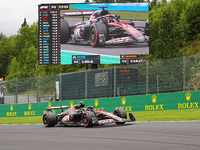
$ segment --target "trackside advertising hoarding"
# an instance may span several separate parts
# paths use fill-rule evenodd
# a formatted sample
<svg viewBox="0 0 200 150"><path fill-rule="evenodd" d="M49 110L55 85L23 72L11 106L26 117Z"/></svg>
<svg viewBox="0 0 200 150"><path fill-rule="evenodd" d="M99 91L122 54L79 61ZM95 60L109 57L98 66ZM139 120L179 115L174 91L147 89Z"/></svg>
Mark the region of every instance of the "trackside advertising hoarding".
<svg viewBox="0 0 200 150"><path fill-rule="evenodd" d="M126 112L141 111L156 111L171 110L194 109L199 109L200 104L200 91L194 91L190 92L171 93L161 94L150 95L132 96L121 97L103 98L93 99L75 100L71 100L52 102L35 103L25 104L0 105L0 117L19 117L38 116L42 116L46 111L47 107L65 105L70 106L70 107L77 103L82 102L84 103L86 107L89 106L94 106L95 111L96 110L104 110L109 112L113 112L113 111L116 107L125 109ZM62 112L60 111L62 110L56 110L53 112L57 114Z"/></svg>

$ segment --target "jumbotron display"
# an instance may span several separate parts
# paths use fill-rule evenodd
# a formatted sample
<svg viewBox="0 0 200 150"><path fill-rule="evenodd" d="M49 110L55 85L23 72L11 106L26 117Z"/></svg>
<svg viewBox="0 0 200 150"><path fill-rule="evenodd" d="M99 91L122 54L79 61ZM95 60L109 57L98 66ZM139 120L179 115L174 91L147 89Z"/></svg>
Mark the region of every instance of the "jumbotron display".
<svg viewBox="0 0 200 150"><path fill-rule="evenodd" d="M134 15L148 14L149 7L147 3L103 3L89 4L85 3L81 4L70 4L42 4L38 5L38 15L39 23L38 27L39 33L39 64L43 65L54 64L60 64L64 65L71 64L126 64L143 62L149 56L149 48L148 43L149 39L148 18L141 20L135 20Z"/></svg>

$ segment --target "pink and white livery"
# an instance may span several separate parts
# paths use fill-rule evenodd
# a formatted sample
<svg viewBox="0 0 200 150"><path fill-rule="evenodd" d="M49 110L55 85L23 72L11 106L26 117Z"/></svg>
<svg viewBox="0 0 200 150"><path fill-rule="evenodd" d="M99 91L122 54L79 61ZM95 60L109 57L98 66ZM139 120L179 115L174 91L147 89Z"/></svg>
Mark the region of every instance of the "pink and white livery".
<svg viewBox="0 0 200 150"><path fill-rule="evenodd" d="M110 113L105 111L95 111L92 106L84 107L86 106L82 103L78 104L77 104L71 107L67 106L58 106L48 107L46 112L43 116L43 123L45 127L54 127L55 125L64 126L79 126L90 127L108 124L113 123L119 124L123 124L127 122L131 122L136 120L132 113L129 113L129 116L130 120L127 119L127 114L124 109L119 108L115 108L113 112L114 113ZM56 114L51 111L54 109L62 109L62 113L56 115Z"/></svg>
<svg viewBox="0 0 200 150"><path fill-rule="evenodd" d="M147 25L146 24L144 30L138 29L136 28L134 23L133 20L130 20L130 23L122 22L119 20L120 16L118 15L111 15L108 11L103 8L107 8L106 7L102 7L101 6L102 10L92 11L70 12L66 12L61 14L61 44L69 43L76 44L90 45L94 47L103 47L107 45L116 44L125 44L144 43L148 42L148 41L145 36L148 36L149 30ZM64 19L64 16L83 16L83 17L82 21L78 23L73 26L69 26L68 22ZM89 20L84 20L84 16L89 14L92 15L87 19Z"/></svg>

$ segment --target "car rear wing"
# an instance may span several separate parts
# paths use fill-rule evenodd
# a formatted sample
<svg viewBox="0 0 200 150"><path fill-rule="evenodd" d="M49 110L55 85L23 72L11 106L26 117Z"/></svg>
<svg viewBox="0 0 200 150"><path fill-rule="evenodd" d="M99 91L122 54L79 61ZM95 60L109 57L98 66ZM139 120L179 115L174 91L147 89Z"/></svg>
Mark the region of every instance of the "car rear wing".
<svg viewBox="0 0 200 150"><path fill-rule="evenodd" d="M51 111L53 109L62 109L62 111L63 113L63 109L67 109L71 107L68 106L54 106L50 107L47 107L47 111Z"/></svg>
<svg viewBox="0 0 200 150"><path fill-rule="evenodd" d="M95 12L93 11L76 11L72 12L61 12L60 15L63 16L80 16L84 15L84 16L93 14Z"/></svg>

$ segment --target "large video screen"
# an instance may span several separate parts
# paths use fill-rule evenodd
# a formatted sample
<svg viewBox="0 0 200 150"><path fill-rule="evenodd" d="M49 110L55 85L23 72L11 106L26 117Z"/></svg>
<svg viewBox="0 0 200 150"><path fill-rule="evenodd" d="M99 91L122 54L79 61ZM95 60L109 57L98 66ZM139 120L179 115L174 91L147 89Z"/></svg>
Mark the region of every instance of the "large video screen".
<svg viewBox="0 0 200 150"><path fill-rule="evenodd" d="M83 3L81 4L40 4L38 7L39 27L39 64L59 64L63 65L74 64L127 64L143 62L149 56L149 51L148 40L149 42L148 15L149 7L148 3L97 3L91 4Z"/></svg>

